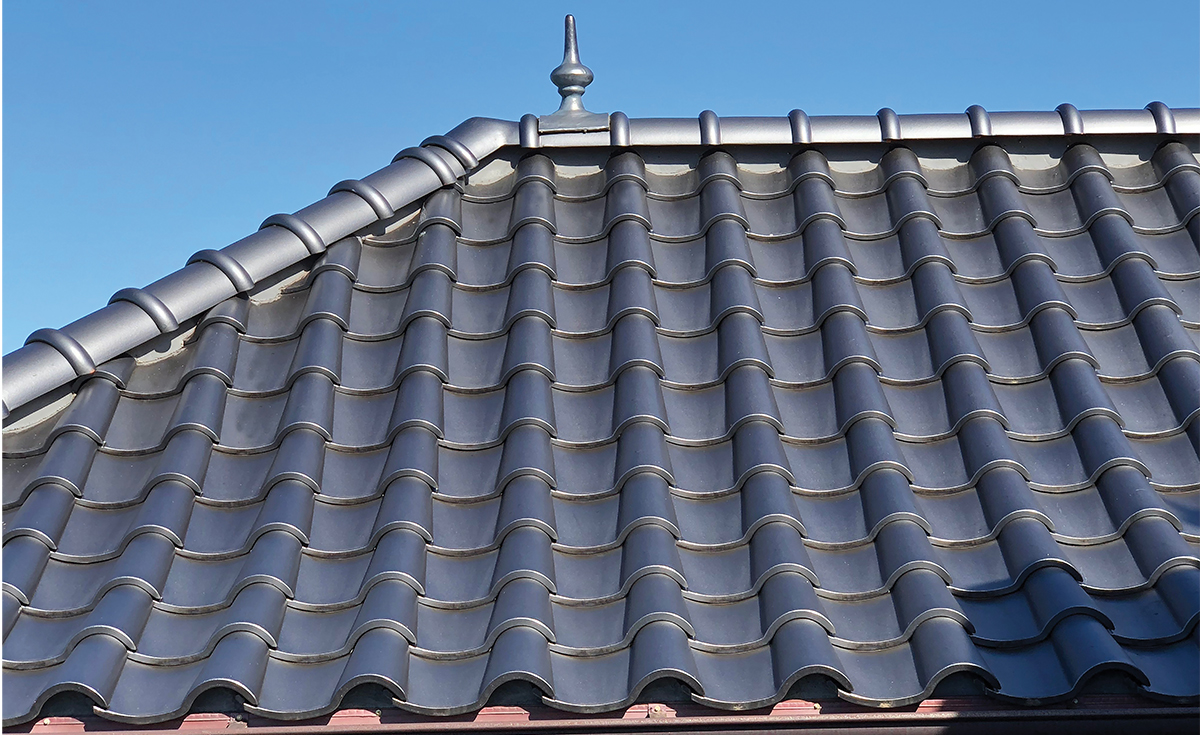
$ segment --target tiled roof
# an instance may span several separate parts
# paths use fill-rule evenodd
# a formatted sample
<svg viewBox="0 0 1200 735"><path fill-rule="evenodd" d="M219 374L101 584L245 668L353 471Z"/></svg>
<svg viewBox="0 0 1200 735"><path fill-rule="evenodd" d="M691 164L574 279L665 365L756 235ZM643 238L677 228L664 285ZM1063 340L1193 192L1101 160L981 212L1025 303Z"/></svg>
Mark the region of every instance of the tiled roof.
<svg viewBox="0 0 1200 735"><path fill-rule="evenodd" d="M60 692L82 693L103 717L139 725L182 717L211 688L231 691L252 715L293 720L334 712L362 684L390 692L396 707L431 716L476 711L512 681L561 711L600 712L625 708L656 681L674 680L705 706L736 710L763 708L799 692L828 691L861 706L905 707L965 681L1011 704L1057 702L1119 681L1144 697L1175 704L1200 700L1200 216L1200 110L1147 110L953 115L754 119L638 120L586 112L578 100L592 73L579 64L569 18L566 58L553 77L565 101L558 114L514 123L474 119L294 214L269 217L259 232L144 288L119 291L108 307L61 330L41 330L4 362L4 725L28 723Z"/></svg>
<svg viewBox="0 0 1200 735"><path fill-rule="evenodd" d="M382 684L406 710L444 715L479 708L504 681L527 680L558 708L594 712L627 706L650 680L672 676L714 708L755 708L781 699L799 678L824 675L850 701L891 707L925 699L947 674L966 671L1003 698L1037 703L1071 696L1099 671L1123 671L1151 698L1196 701L1200 597L1200 428L1200 250L1200 166L1188 144L1151 135L1090 141L1055 137L1029 142L808 146L502 148L468 175L268 279L10 417L4 440L4 721L32 719L49 696L67 688L87 693L105 716L137 724L180 716L204 688L231 687L253 712L286 719L330 711L358 683Z"/></svg>

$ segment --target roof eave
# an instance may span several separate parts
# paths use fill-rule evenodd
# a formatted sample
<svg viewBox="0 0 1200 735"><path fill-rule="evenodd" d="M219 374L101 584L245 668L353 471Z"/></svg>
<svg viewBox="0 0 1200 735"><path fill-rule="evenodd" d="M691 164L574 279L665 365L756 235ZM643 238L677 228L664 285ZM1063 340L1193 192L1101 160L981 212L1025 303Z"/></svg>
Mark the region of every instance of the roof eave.
<svg viewBox="0 0 1200 735"><path fill-rule="evenodd" d="M1156 732L1193 732L1198 710L1195 706L1153 703L1127 696L1083 695L1072 702L1035 708L1006 704L984 696L963 696L927 700L916 707L887 710L873 709L837 701L786 700L771 708L739 712L723 712L684 702L634 704L624 711L605 716L576 715L543 707L489 706L471 714L449 719L414 715L398 710L343 709L324 717L298 722L271 721L242 713L193 713L161 731L187 731L193 735L225 733L231 728L249 729L261 735L372 735L447 732L506 733L671 733L694 732L756 733L804 730L825 733L906 733L935 730L942 733L1011 732L1050 726L1077 730L1123 732L1149 728ZM73 717L50 717L13 729L45 735L103 731L110 735L140 732L135 728L123 729L97 716Z"/></svg>

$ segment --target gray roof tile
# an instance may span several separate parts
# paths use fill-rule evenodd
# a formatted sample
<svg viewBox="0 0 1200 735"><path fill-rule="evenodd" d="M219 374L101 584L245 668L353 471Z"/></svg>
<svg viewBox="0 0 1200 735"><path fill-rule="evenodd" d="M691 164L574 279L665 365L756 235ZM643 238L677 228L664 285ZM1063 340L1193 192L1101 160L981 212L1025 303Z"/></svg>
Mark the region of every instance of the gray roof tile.
<svg viewBox="0 0 1200 735"><path fill-rule="evenodd" d="M624 707L655 679L676 678L712 707L743 709L774 703L804 676L827 676L846 700L885 707L917 703L956 671L978 676L996 696L1034 704L1072 696L1100 671L1123 671L1151 698L1195 702L1200 606L1199 312L1200 170L1193 145L1153 137L1166 122L1193 125L1191 111L1146 111L1143 135L1071 144L1053 136L1117 122L1067 107L1020 124L1045 126L1048 139L921 142L927 119L885 112L862 123L792 115L796 121L626 121L634 148L557 150L544 130L541 150L524 156L504 128L464 127L489 173L452 136L406 153L383 174L342 184L308 217L275 216L232 265L213 255L194 277L252 279L254 287L197 286L212 309L180 310L178 295L156 285L107 308L142 309L161 328L180 322L173 345L98 349L95 334L27 346L14 361L120 354L57 392L19 374L4 437L4 723L29 721L55 691L80 690L110 719L141 724L179 717L207 687L232 688L255 713L288 720L332 711L355 685L378 683L412 712L446 715L480 708L503 682L525 680L562 710L592 712ZM963 131L1012 129L1016 119L975 110ZM365 217L349 231L328 225L336 201ZM794 151L792 127L822 144ZM751 133L778 145L738 146ZM862 137L900 139L889 151ZM841 134L858 146L829 146Z"/></svg>

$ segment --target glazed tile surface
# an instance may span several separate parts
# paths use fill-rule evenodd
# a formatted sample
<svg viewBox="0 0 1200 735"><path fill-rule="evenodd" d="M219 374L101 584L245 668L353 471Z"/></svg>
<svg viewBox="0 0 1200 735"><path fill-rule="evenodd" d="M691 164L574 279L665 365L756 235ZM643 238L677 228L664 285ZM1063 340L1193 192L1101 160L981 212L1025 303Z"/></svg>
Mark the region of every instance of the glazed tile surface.
<svg viewBox="0 0 1200 735"><path fill-rule="evenodd" d="M1200 693L1197 621L1200 617L1200 166L1189 147L1174 141L1137 166L1114 166L1092 145L1059 146L1049 167L1022 169L1002 146L983 145L956 167L929 168L903 145L856 168L831 164L823 151L767 148L746 165L737 147L693 157L621 152L576 175L559 152L511 156L512 170L483 185L467 177L367 233L333 243L288 280L230 300L181 328L187 338L166 352L113 359L61 401L6 428L4 439L4 724L29 721L57 691L80 690L113 720L145 724L181 716L206 688L233 688L255 713L291 720L332 711L355 685L380 684L410 711L446 715L478 709L503 682L525 680L565 711L604 711L628 705L650 681L675 677L713 708L748 709L779 701L804 676L828 677L847 700L884 707L918 703L951 673L973 674L997 697L1032 704L1069 698L1101 671L1123 672L1150 698L1193 703Z"/></svg>

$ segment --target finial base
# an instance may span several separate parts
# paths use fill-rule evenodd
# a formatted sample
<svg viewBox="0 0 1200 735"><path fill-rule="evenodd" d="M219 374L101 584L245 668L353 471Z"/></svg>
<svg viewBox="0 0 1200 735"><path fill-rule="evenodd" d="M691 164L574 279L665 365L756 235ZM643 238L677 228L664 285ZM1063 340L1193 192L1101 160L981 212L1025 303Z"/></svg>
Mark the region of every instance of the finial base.
<svg viewBox="0 0 1200 735"><path fill-rule="evenodd" d="M538 117L538 130L543 133L560 132L581 132L604 131L609 129L609 115L604 113L595 113L584 110L561 110L550 115Z"/></svg>

